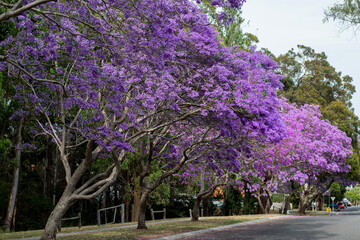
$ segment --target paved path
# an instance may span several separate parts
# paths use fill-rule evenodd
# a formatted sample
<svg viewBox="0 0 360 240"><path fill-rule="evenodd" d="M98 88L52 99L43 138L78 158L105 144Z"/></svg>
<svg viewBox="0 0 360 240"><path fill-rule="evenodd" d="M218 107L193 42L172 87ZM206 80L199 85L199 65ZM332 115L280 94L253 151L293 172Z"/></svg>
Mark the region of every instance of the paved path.
<svg viewBox="0 0 360 240"><path fill-rule="evenodd" d="M188 235L182 234L165 238L160 238L156 240L175 239L208 240L213 239L220 239L224 240L231 239L248 240L252 239L261 240L312 240L316 239L337 240L360 240L360 207L352 207L330 215L316 216L293 217L274 219L271 221L267 221L257 222L256 224L232 225L232 228L220 229L212 229L210 233L209 230L205 232L194 232Z"/></svg>

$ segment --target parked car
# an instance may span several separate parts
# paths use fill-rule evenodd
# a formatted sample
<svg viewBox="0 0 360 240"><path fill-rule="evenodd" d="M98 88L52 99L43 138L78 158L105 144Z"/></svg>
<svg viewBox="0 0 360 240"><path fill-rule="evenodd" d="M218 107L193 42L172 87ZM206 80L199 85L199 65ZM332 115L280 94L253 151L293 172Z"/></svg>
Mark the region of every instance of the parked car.
<svg viewBox="0 0 360 240"><path fill-rule="evenodd" d="M336 210L340 210L338 204L331 204L328 206L332 209Z"/></svg>
<svg viewBox="0 0 360 240"><path fill-rule="evenodd" d="M342 202L338 202L337 204L339 209L344 209L345 207L344 203Z"/></svg>
<svg viewBox="0 0 360 240"><path fill-rule="evenodd" d="M345 206L345 207L349 207L352 206L351 202L347 200L348 201L343 201Z"/></svg>

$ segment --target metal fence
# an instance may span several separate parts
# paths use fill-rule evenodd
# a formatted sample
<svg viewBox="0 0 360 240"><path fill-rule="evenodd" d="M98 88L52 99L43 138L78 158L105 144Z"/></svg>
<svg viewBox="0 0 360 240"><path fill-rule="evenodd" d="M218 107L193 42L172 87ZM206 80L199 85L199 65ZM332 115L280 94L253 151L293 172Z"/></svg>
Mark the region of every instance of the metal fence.
<svg viewBox="0 0 360 240"><path fill-rule="evenodd" d="M58 227L59 233L61 230L62 221L73 220L79 219L78 222L78 227L81 228L81 213L78 213L78 216L74 217L64 218L61 219L59 224Z"/></svg>
<svg viewBox="0 0 360 240"><path fill-rule="evenodd" d="M97 220L98 226L107 225L107 224L111 224L115 223L117 214L119 208L121 208L121 213L120 211L121 217L121 223L124 223L125 221L125 205L123 204L115 206L106 208L105 208L97 210ZM111 222L108 222L107 213L108 209L109 211L110 209L114 209L113 217ZM101 212L104 212L105 223L101 223Z"/></svg>

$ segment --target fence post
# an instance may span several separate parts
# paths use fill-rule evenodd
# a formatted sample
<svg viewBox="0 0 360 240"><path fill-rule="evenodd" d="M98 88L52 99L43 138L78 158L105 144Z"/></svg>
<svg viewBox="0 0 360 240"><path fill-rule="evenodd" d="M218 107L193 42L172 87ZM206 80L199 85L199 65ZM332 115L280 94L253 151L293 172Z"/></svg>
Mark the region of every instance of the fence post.
<svg viewBox="0 0 360 240"><path fill-rule="evenodd" d="M99 227L101 223L100 214L100 210L97 210L97 219L98 225Z"/></svg>
<svg viewBox="0 0 360 240"><path fill-rule="evenodd" d="M189 209L189 214L191 218L192 216L192 209Z"/></svg>
<svg viewBox="0 0 360 240"><path fill-rule="evenodd" d="M154 216L154 212L152 208L150 209L151 213L152 220L155 220Z"/></svg>
<svg viewBox="0 0 360 240"><path fill-rule="evenodd" d="M125 204L121 204L121 223L124 224L125 220Z"/></svg>
<svg viewBox="0 0 360 240"><path fill-rule="evenodd" d="M163 214L163 218L166 219L166 208L163 208L164 213Z"/></svg>
<svg viewBox="0 0 360 240"><path fill-rule="evenodd" d="M81 222L81 213L80 211L78 215L79 219L79 227L80 229L82 225Z"/></svg>

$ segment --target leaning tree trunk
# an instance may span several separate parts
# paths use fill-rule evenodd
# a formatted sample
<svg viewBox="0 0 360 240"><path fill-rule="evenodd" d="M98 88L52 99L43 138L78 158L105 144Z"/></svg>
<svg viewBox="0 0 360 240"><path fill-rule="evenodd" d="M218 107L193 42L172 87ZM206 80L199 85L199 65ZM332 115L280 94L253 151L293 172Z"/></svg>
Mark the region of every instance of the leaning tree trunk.
<svg viewBox="0 0 360 240"><path fill-rule="evenodd" d="M307 204L301 201L300 200L299 209L299 214L301 215L305 215L305 211L307 207Z"/></svg>
<svg viewBox="0 0 360 240"><path fill-rule="evenodd" d="M142 194L140 200L139 209L138 224L137 229L147 229L146 222L146 210L147 200L149 196L150 192L149 190L144 190Z"/></svg>
<svg viewBox="0 0 360 240"><path fill-rule="evenodd" d="M269 214L271 209L272 204L273 204L272 198L272 194L269 190L267 193L268 194L267 197L266 205L265 209L267 214Z"/></svg>
<svg viewBox="0 0 360 240"><path fill-rule="evenodd" d="M305 211L306 211L308 205L306 201L305 197L300 197L299 210L299 214L301 215L305 215Z"/></svg>
<svg viewBox="0 0 360 240"><path fill-rule="evenodd" d="M195 201L192 213L192 217L191 221L198 221L199 219L199 210L200 204L202 200L202 196L198 196Z"/></svg>
<svg viewBox="0 0 360 240"><path fill-rule="evenodd" d="M285 197L285 201L283 210L282 214L287 214L288 210L290 210L290 202L292 195L291 193L289 196Z"/></svg>
<svg viewBox="0 0 360 240"><path fill-rule="evenodd" d="M269 214L270 212L271 207L272 203L271 195L262 195L257 198L258 200L258 213L261 214Z"/></svg>
<svg viewBox="0 0 360 240"><path fill-rule="evenodd" d="M16 161L14 169L12 185L12 189L10 194L7 212L4 223L4 230L6 231L10 231L10 228L11 224L14 214L15 204L18 190L19 176L20 167L21 151L20 147L19 146L16 150ZM22 141L22 135L21 135L23 123L23 119L21 119L19 123L19 126L17 136L17 145L20 146Z"/></svg>
<svg viewBox="0 0 360 240"><path fill-rule="evenodd" d="M193 213L192 211L192 217L191 221L198 221L199 219L200 211L199 209L201 201L202 201L211 197L214 193L215 189L224 184L217 184L213 186L214 187L205 191L204 188L205 187L204 184L203 178L202 176L201 187L199 194L198 194L194 204Z"/></svg>
<svg viewBox="0 0 360 240"><path fill-rule="evenodd" d="M266 197L264 196L260 196L260 194L257 198L258 205L258 209L257 210L258 214L266 214L266 202L267 200L261 197Z"/></svg>
<svg viewBox="0 0 360 240"><path fill-rule="evenodd" d="M52 240L56 239L57 226L60 224L61 219L69 208L75 203L79 200L78 195L80 191L90 190L92 186L88 187L92 182L90 181L87 186L88 188L85 187L86 183L81 187L85 188L82 190L76 189L76 186L81 179L83 174L87 170L90 165L97 157L101 149L97 149L92 152L92 141L90 141L87 146L86 153L86 158L74 172L71 178L67 178L67 184L63 192L61 197L52 211L47 221L44 232L43 236L40 238L43 240ZM118 175L118 171L116 171L110 180L93 193L86 195L82 195L83 199L90 199L98 195L112 184L115 180ZM96 177L95 175L93 179Z"/></svg>
<svg viewBox="0 0 360 240"><path fill-rule="evenodd" d="M310 206L311 206L312 201L314 201L321 191L315 186L310 186L309 184L306 184L305 183L304 188L300 193L299 215L305 215L305 210Z"/></svg>
<svg viewBox="0 0 360 240"><path fill-rule="evenodd" d="M65 191L62 196L48 218L45 228L44 233L41 239L44 240L55 240L56 238L57 227L59 224L62 218L66 212L76 201L72 201L69 194L67 194L65 189Z"/></svg>
<svg viewBox="0 0 360 240"><path fill-rule="evenodd" d="M258 203L258 213L261 214L266 214L270 213L270 211L272 203L272 197L271 192L263 189L265 188L261 187L259 192L259 196L257 197ZM271 180L273 175L271 171L267 169L266 174L264 180L264 185Z"/></svg>

